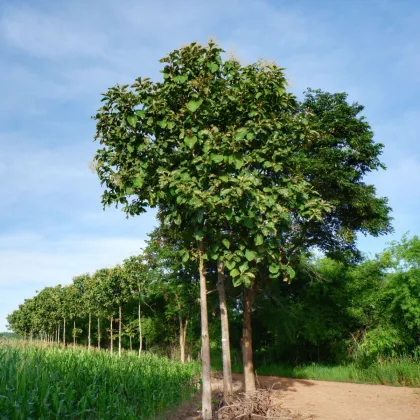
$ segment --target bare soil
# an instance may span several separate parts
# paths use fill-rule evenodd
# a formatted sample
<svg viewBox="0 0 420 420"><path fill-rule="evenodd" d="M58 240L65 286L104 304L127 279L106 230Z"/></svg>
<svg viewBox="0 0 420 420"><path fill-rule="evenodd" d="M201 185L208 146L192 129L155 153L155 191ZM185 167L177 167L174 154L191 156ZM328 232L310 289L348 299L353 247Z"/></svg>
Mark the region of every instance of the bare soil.
<svg viewBox="0 0 420 420"><path fill-rule="evenodd" d="M258 381L259 388L270 391L262 391L259 398L269 395L271 402L276 408L276 416L267 417L287 420L304 419L337 420L420 420L420 388L395 387L379 385L370 385L293 379L265 376L259 376ZM200 419L200 411L201 395L197 394L189 401L185 403L178 409L168 414L164 419L173 420L195 420ZM219 408L223 383L219 374L215 374L212 380L213 397L215 409ZM235 397L240 399L243 389L243 375L234 374L234 381Z"/></svg>

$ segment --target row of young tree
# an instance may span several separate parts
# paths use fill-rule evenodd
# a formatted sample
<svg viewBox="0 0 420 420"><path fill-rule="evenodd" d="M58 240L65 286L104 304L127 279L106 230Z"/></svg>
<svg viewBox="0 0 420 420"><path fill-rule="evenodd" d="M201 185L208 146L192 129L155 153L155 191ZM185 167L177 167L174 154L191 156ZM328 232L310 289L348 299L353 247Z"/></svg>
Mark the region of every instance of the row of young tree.
<svg viewBox="0 0 420 420"><path fill-rule="evenodd" d="M89 349L94 346L99 349L107 347L113 355L114 349L114 341L118 340L118 352L120 356L124 346L133 350L133 343L138 346L138 353L140 358L144 344L160 343L160 347L173 344L173 337L177 335L175 324L179 326L180 360L184 363L186 358L185 345L187 332L193 306L197 304L195 297L197 286L194 277L185 266L181 267L174 242L170 248L163 244L159 229L152 234L147 247L140 255L130 257L115 267L99 269L91 275L84 274L73 277L71 284L45 288L37 293L35 297L28 299L15 311L8 316L9 329L30 340L36 338L65 345L70 342L86 344Z"/></svg>
<svg viewBox="0 0 420 420"><path fill-rule="evenodd" d="M357 264L348 264L327 258L303 260L295 267L296 275L293 282L272 282L256 296L252 316L257 366L284 363L296 364L312 362L331 363L357 362L364 367L377 360L400 356L420 357L420 239L416 237L404 237L401 242L393 244L381 254ZM143 254L126 259L121 266L75 277L69 286L47 287L8 316L9 328L26 339L40 339L63 343L72 342L113 351L113 342L118 340L118 347L133 350L133 343L140 357L144 341L149 350L185 361L187 354L194 358L199 356L200 344L199 305L197 300L198 286L197 265L182 263L176 242L163 237L163 228L153 231ZM244 289L226 285L225 296L230 322L230 344L235 357L240 351ZM212 336L221 337L221 309L215 292L209 295L210 331ZM215 263L208 268L209 288L217 290L217 267ZM222 345L221 339L215 339L213 347L220 350ZM111 279L118 274L118 282Z"/></svg>
<svg viewBox="0 0 420 420"><path fill-rule="evenodd" d="M217 287L220 299L225 393L229 393L231 385L225 274L243 292L242 307L243 328L241 341L246 392L255 391L251 320L254 302L258 294L273 282L290 282L295 275L295 267L315 248L334 258L351 261L360 257L356 245L357 233L379 235L391 232L388 199L377 197L373 186L363 182L364 175L383 167L379 159L383 145L374 141L370 126L361 115L362 105L347 103L347 95L308 90L301 101L288 91L284 70L273 63L262 62L246 65L231 57L226 57L223 50L212 41L205 46L195 43L174 51L161 60L163 80L154 82L148 78L138 78L133 84L110 88L103 96L102 105L95 117L97 124L96 138L101 146L94 157L94 165L104 189L102 200L104 206L121 204L126 215L138 215L150 208L158 208L158 218L173 237L179 238L179 252L184 262L195 261L198 267L201 334L201 350L203 386L202 415L205 420L212 419L210 383L210 346L207 297L208 275L213 265L217 266Z"/></svg>

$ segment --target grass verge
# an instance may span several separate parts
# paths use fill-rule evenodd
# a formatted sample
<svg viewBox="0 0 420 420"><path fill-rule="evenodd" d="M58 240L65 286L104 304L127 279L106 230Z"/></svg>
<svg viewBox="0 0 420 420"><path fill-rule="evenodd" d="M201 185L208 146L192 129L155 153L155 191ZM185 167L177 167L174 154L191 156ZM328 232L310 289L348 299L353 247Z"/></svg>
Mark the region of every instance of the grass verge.
<svg viewBox="0 0 420 420"><path fill-rule="evenodd" d="M257 374L262 375L268 375L301 379L309 379L329 381L388 385L399 386L420 387L420 365L419 361L408 358L402 358L400 359L394 359L372 364L366 368L361 368L354 364L331 366L316 364L312 364L303 366L273 365L262 366L257 369Z"/></svg>

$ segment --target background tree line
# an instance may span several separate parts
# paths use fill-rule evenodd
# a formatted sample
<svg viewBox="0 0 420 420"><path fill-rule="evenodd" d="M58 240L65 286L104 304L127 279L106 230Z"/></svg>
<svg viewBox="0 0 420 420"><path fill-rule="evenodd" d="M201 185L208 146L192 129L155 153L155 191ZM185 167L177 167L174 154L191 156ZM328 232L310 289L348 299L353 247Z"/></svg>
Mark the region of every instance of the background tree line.
<svg viewBox="0 0 420 420"><path fill-rule="evenodd" d="M293 282L272 282L256 298L252 315L256 366L282 363L299 364L311 362L330 363L342 363L354 361L364 367L378 360L392 357L420 355L420 238L405 237L372 259L366 259L358 264L348 264L325 258L308 258L295 267L296 275ZM162 241L162 229L156 229L150 236L147 247L142 254L128 258L120 266L74 277L72 284L66 286L46 287L8 316L9 328L27 339L40 339L63 343L75 343L114 351L114 346L140 352L144 349L185 361L187 357L198 358L200 353L200 329L197 268L195 262L183 263L175 242ZM239 355L242 325L243 299L240 289L231 286L226 288L230 325L231 344L235 370L241 370ZM216 366L221 347L219 302L215 293L209 293L210 331L213 337L212 346ZM209 269L210 286L217 290L217 267L215 263Z"/></svg>

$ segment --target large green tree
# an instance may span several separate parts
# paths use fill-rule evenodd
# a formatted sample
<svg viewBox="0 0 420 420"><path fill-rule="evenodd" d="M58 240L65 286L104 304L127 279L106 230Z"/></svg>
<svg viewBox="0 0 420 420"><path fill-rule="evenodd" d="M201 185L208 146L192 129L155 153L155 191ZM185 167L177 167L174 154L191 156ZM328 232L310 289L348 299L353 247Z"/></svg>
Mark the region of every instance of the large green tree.
<svg viewBox="0 0 420 420"><path fill-rule="evenodd" d="M382 146L374 144L369 125L357 116L361 109L357 106L348 105L344 96L310 92L301 104L287 91L283 70L274 64L260 62L245 66L234 60L222 60L222 50L212 43L204 47L194 43L165 56L162 83L140 78L131 86L115 86L104 95L104 103L97 115L97 136L102 146L95 156L97 172L106 189L102 197L105 205L122 203L126 213L132 215L144 212L147 206L158 206L160 219L177 227L185 234L185 259L198 255L199 263L202 330L203 388L203 411L205 419L211 417L209 372L209 348L206 293L206 260L211 259L224 263L235 285L244 285L242 344L246 391L255 389L252 355L252 330L251 325L252 303L256 292L268 278L293 278L292 261L316 246L333 255L356 254L355 235L358 231L376 234L385 233L389 227L387 200L376 198L374 188L363 183L364 174L381 166L378 157ZM197 241L197 253L191 252L194 237Z"/></svg>

